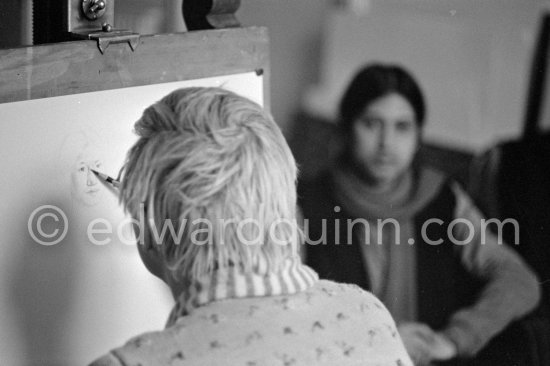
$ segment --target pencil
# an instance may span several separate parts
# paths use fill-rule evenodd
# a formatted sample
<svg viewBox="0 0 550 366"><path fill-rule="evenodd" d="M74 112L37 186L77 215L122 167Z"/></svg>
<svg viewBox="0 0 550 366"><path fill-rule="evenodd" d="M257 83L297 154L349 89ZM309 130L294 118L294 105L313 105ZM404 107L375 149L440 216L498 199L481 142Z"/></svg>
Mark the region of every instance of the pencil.
<svg viewBox="0 0 550 366"><path fill-rule="evenodd" d="M91 169L91 171L104 181L109 183L116 188L119 188L121 183L117 180L103 173L97 171L93 169Z"/></svg>

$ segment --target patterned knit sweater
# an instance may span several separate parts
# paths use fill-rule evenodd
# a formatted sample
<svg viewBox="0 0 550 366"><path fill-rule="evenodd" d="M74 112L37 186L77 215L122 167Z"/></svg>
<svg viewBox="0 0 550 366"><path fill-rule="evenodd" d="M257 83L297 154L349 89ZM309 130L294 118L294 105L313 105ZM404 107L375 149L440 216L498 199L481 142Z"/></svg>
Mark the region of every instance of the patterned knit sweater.
<svg viewBox="0 0 550 366"><path fill-rule="evenodd" d="M383 304L371 294L354 285L339 284L321 279L304 291L287 295L249 297L217 300L193 309L189 314L178 318L163 331L142 334L94 362L91 366L206 365L239 365L248 366L271 365L286 366L309 365L360 365L399 366L412 365L396 330L394 322Z"/></svg>

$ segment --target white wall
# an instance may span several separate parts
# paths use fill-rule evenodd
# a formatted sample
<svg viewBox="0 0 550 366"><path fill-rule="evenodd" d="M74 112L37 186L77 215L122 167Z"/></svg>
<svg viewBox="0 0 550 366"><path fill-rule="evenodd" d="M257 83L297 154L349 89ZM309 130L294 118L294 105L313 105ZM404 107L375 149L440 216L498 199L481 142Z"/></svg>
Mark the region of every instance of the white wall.
<svg viewBox="0 0 550 366"><path fill-rule="evenodd" d="M118 28L130 29L141 34L171 33L185 31L181 8L183 0L116 0L115 7L115 26Z"/></svg>
<svg viewBox="0 0 550 366"><path fill-rule="evenodd" d="M295 118L295 114L301 107L302 96L308 86L316 82L319 74L321 44L327 15L331 7L329 0L294 0L290 1L270 0L243 0L237 15L243 26L250 26L255 25L268 27L270 36L271 88L271 110L274 117L286 134L291 132Z"/></svg>

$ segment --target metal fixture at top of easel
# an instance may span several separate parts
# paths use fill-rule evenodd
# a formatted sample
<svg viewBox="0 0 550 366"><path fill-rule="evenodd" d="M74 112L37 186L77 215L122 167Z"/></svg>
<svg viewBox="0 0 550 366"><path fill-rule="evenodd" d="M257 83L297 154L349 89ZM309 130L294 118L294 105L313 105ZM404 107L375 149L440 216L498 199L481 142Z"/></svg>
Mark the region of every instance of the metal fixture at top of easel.
<svg viewBox="0 0 550 366"><path fill-rule="evenodd" d="M128 43L133 52L139 44L140 35L129 30L114 28L114 6L115 0L66 0L65 23L65 29L70 34L71 38L96 40L100 51L104 53L107 48L110 44L121 43Z"/></svg>
<svg viewBox="0 0 550 366"><path fill-rule="evenodd" d="M83 13L85 17L89 20L95 20L103 16L106 10L106 4L107 0L82 0L81 7Z"/></svg>

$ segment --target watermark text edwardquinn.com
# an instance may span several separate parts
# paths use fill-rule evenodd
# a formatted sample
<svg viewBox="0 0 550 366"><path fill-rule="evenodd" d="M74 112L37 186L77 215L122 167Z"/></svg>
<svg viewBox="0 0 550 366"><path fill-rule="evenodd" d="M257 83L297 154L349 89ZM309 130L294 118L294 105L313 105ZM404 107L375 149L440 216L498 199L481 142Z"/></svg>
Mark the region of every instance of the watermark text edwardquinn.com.
<svg viewBox="0 0 550 366"><path fill-rule="evenodd" d="M212 220L201 218L192 221L184 219L175 224L173 220L165 220L161 223L156 223L150 218L146 218L143 204L138 218L126 218L114 225L109 220L100 217L90 220L85 229L87 238L93 245L105 245L117 241L127 245L144 244L145 229L149 231L149 237L156 244L161 245L169 240L176 244L187 242L196 245L211 244L214 237L222 238L219 244L223 246L223 233L229 228L235 232L239 241L246 245L263 244L267 232L269 241L281 245L286 245L290 240L280 237L281 226L287 225L285 232L297 232L296 225L301 229L302 234L301 242L308 245L349 244L354 233L361 232L363 236L362 241L365 245L385 243L385 235L391 235L392 244L401 245L401 229L399 221L392 218L368 220L362 218L352 219L320 219L320 234L310 237L310 222L307 218L299 222L283 218L272 221L267 227L259 220L253 218L237 219L223 218ZM446 239L456 245L468 245L477 235L480 239L475 241L485 245L489 236L496 237L497 244L503 244L502 236L505 225L512 225L514 234L514 242L509 244L519 245L519 225L517 221L509 218L504 220L481 218L478 223L462 218L456 218L447 223L437 217L423 221L419 235L422 241L430 245L439 245L444 243ZM28 231L30 236L36 243L47 246L58 244L67 236L70 223L68 217L62 209L53 205L44 205L33 210L28 219ZM446 238L429 237L428 230L432 225L437 226L447 225ZM407 244L411 245L415 244L415 238L407 238ZM347 240L340 240L344 233ZM492 231L488 228L494 224Z"/></svg>

